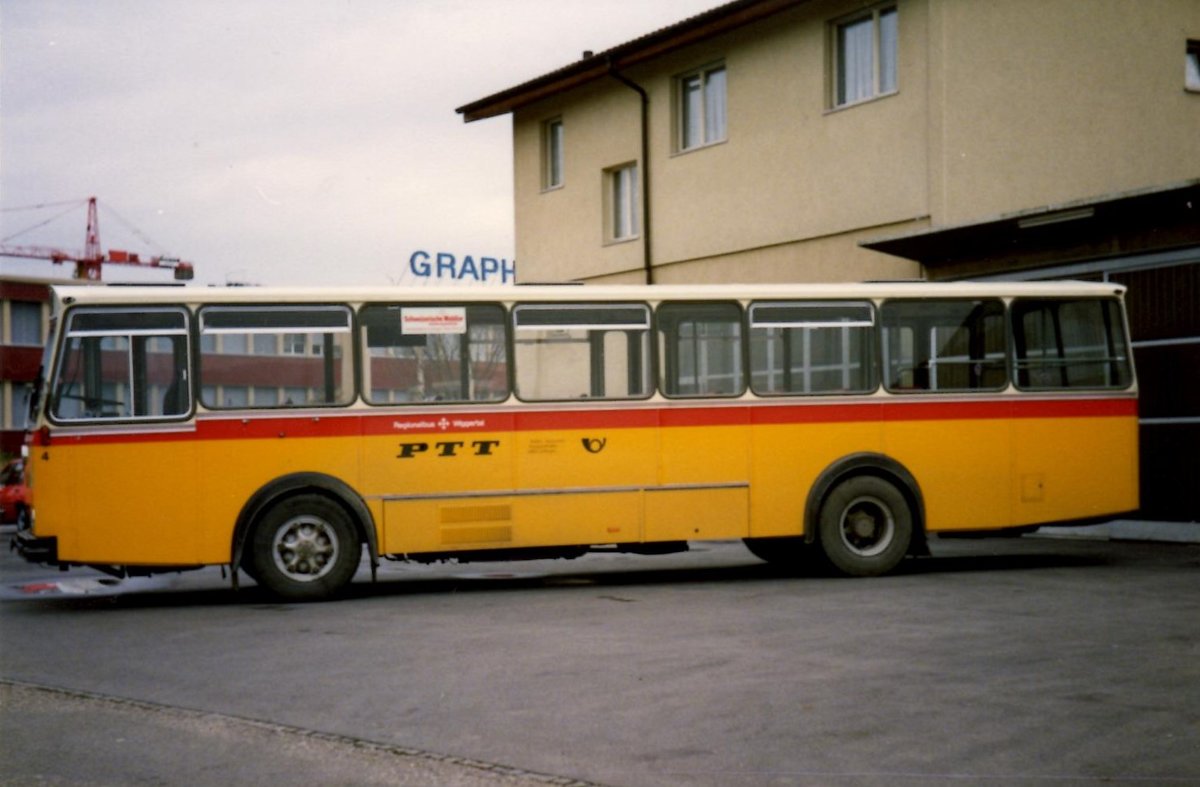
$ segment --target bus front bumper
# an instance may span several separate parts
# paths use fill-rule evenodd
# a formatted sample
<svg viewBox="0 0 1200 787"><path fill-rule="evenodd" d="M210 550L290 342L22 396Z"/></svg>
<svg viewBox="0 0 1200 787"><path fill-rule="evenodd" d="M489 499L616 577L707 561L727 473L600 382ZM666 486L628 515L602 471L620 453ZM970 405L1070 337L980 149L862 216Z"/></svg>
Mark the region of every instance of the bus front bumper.
<svg viewBox="0 0 1200 787"><path fill-rule="evenodd" d="M34 535L31 529L19 527L10 544L10 551L15 551L26 560L33 563L54 565L58 564L57 551L57 541L56 537L39 538Z"/></svg>

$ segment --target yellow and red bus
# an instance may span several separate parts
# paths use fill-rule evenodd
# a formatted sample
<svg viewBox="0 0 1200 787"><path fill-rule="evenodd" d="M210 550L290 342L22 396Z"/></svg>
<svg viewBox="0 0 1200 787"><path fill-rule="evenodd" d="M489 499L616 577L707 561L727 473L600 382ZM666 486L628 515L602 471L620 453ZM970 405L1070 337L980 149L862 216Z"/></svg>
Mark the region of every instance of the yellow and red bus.
<svg viewBox="0 0 1200 787"><path fill-rule="evenodd" d="M1015 530L1052 522L1091 521L1137 509L1137 392L1120 285L1086 283L912 283L832 285L536 286L496 289L56 288L53 323L27 441L30 503L14 543L33 562L92 567L121 576L217 565L239 569L282 598L323 598L344 588L367 554L373 572L383 558L422 561L573 557L598 549L650 554L684 550L694 541L741 539L764 560L793 561L813 553L846 575L879 575L925 549L930 534Z"/></svg>

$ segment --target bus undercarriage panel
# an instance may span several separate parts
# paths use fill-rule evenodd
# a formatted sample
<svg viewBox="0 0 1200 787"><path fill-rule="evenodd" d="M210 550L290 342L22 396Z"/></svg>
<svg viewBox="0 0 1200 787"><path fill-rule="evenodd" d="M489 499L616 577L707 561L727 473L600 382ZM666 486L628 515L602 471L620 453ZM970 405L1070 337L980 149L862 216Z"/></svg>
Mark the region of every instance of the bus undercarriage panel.
<svg viewBox="0 0 1200 787"><path fill-rule="evenodd" d="M462 496L420 496L384 499L383 552L393 554L530 547L569 543L602 544L740 538L748 535L749 487L747 483L712 486L637 488L583 488Z"/></svg>

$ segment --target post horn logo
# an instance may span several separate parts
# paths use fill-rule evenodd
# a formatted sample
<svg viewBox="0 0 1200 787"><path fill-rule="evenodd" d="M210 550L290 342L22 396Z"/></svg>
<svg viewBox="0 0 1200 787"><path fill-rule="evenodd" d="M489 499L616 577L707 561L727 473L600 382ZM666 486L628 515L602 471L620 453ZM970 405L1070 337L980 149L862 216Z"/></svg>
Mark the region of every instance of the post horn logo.
<svg viewBox="0 0 1200 787"><path fill-rule="evenodd" d="M596 438L582 438L582 446L590 453L597 454L604 450L606 443L606 438L594 439Z"/></svg>

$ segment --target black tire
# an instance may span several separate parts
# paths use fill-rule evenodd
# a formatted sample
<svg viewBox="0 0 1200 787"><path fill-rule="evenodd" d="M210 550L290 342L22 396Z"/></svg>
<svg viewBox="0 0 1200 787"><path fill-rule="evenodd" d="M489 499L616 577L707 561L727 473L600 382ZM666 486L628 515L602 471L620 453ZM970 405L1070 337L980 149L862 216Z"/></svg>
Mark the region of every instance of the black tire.
<svg viewBox="0 0 1200 787"><path fill-rule="evenodd" d="M252 569L251 576L271 593L281 598L298 601L324 599L336 594L350 582L361 560L361 544L354 526L347 512L333 500L317 495L301 495L288 498L271 507L256 524L250 542Z"/></svg>
<svg viewBox="0 0 1200 787"><path fill-rule="evenodd" d="M907 499L893 484L874 476L857 476L841 483L830 492L822 504L819 516L820 541L826 558L835 569L849 576L878 576L893 570L907 554L913 538L913 515Z"/></svg>

